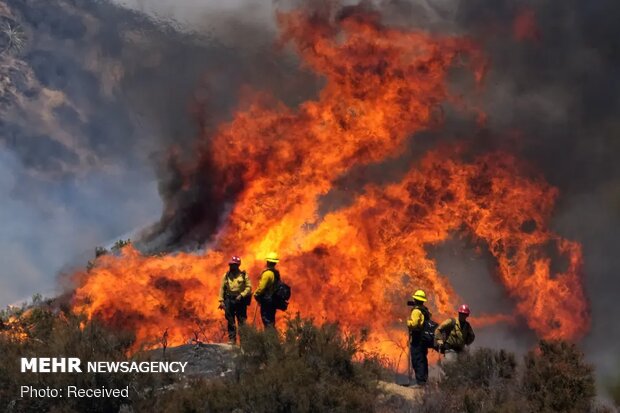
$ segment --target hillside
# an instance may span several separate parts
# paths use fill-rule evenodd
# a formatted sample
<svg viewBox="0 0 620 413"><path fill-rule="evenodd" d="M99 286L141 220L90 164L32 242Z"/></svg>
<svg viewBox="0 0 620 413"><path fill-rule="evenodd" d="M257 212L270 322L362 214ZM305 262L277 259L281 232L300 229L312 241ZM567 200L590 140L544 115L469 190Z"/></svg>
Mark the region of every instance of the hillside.
<svg viewBox="0 0 620 413"><path fill-rule="evenodd" d="M327 324L318 327L310 320L294 318L282 324L280 334L243 329L241 347L219 344L195 343L128 354L133 342L132 334L111 331L95 323L84 323L83 318L64 311L48 301L39 303L25 311L13 309L2 313L2 331L0 335L0 405L5 411L122 412L266 412L421 412L551 412L600 413L614 411L596 403L593 369L583 361L583 354L574 345L564 342L542 342L522 360L503 350L478 349L462 357L459 363L439 366L441 371L424 390L411 389L394 383L395 372L391 371L387 360L380 355L363 351L364 336L343 334L337 325ZM155 361L160 360L188 362L186 374L95 373L71 374L20 373L18 359L43 354L61 354L75 356L84 361ZM71 398L65 399L16 397L22 384L42 388L62 388L70 385L82 388L129 388L128 398Z"/></svg>
<svg viewBox="0 0 620 413"><path fill-rule="evenodd" d="M10 0L0 2L0 142L15 155L35 177L44 174L49 178L79 175L93 168L100 168L110 162L135 162L156 148L156 142L172 132L182 135L187 127L186 105L191 88L195 87L200 64L206 62L205 47L162 23L155 24L146 17L104 1L40 0ZM187 66L183 77L176 76L176 70L170 62L182 63L194 54L196 63ZM165 123L175 117L179 120L172 124Z"/></svg>

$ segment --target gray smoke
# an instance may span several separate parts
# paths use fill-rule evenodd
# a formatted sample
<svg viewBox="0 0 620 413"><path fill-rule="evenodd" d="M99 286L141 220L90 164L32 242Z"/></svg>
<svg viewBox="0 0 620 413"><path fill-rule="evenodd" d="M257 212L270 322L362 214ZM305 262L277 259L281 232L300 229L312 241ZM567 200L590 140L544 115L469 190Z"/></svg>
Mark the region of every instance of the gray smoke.
<svg viewBox="0 0 620 413"><path fill-rule="evenodd" d="M247 22L232 10L209 9L203 14L202 27L185 27L179 32L179 23L164 16L156 18L103 1L43 0L0 0L0 216L4 225L0 235L0 274L4 287L0 293L0 302L4 305L26 298L33 292L51 293L57 286L56 275L91 258L95 246L109 243L113 238L157 221L162 209L161 197L166 198L164 183L170 174L166 161L171 147L177 147L182 156L192 152L192 145L201 128L211 127L229 116L242 83L276 90L299 89L292 83L303 82L303 78L277 76L288 71L291 62L275 58L273 51L273 30L263 23ZM23 47L10 47L7 27L16 28ZM223 38L219 30L236 32L237 37ZM274 77L265 80L263 73L273 73Z"/></svg>

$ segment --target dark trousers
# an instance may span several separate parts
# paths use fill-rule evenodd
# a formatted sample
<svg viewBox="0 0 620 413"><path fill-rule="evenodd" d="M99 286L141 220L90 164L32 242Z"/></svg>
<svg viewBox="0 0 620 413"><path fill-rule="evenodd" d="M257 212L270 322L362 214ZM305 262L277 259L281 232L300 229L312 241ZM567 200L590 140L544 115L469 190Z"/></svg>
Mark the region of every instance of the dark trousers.
<svg viewBox="0 0 620 413"><path fill-rule="evenodd" d="M419 384L426 384L428 377L428 360L427 358L428 348L424 345L417 343L412 343L410 347L412 367L415 373L416 383Z"/></svg>
<svg viewBox="0 0 620 413"><path fill-rule="evenodd" d="M244 302L240 302L233 298L226 298L224 303L225 305L225 315L227 322L227 327L229 339L231 341L236 341L236 320L240 326L242 326L245 322L247 318L247 306Z"/></svg>
<svg viewBox="0 0 620 413"><path fill-rule="evenodd" d="M263 324L265 328L271 327L274 328L276 320L276 309L271 299L263 299L260 303L260 313Z"/></svg>

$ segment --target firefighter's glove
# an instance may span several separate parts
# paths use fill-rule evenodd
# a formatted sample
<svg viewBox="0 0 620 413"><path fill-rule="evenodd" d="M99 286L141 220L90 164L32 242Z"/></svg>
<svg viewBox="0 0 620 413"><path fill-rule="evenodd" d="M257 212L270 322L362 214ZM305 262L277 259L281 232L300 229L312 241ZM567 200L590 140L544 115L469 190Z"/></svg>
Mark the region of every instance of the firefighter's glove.
<svg viewBox="0 0 620 413"><path fill-rule="evenodd" d="M242 301L243 298L245 298L240 295L239 295L234 299L238 302Z"/></svg>
<svg viewBox="0 0 620 413"><path fill-rule="evenodd" d="M225 309L225 306L223 301L220 301L219 304L218 309L223 310Z"/></svg>

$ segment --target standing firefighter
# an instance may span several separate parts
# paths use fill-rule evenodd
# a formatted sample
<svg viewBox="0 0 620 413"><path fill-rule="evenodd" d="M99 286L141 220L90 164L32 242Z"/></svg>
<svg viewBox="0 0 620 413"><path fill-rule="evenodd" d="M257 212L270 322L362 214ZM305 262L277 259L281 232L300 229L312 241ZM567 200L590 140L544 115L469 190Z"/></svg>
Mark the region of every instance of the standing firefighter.
<svg viewBox="0 0 620 413"><path fill-rule="evenodd" d="M446 320L439 325L435 331L436 345L440 352L445 354L446 361L453 361L457 359L458 355L464 350L466 345L472 344L475 339L475 334L470 324L466 320L470 314L470 310L467 304L464 304L459 307L458 314L458 318L451 318Z"/></svg>
<svg viewBox="0 0 620 413"><path fill-rule="evenodd" d="M229 339L229 343L236 344L236 332L237 334L236 320L240 327L244 324L247 318L247 308L250 303L251 297L251 282L245 271L240 270L241 259L237 256L233 256L229 262L229 270L225 273L223 277L219 295L219 308L225 310L225 317L227 321L227 327Z"/></svg>
<svg viewBox="0 0 620 413"><path fill-rule="evenodd" d="M429 336L429 330L432 326L433 332L436 325L431 319L431 315L424 303L427 301L426 295L423 290L416 290L412 297L412 301L407 304L414 306L413 307L410 317L407 321L410 335L410 354L412 367L415 373L416 387L423 386L426 384L428 377L428 361L427 356L429 347L433 345L432 338L432 331Z"/></svg>
<svg viewBox="0 0 620 413"><path fill-rule="evenodd" d="M260 306L260 313L263 324L265 328L270 327L275 327L277 305L274 299L274 295L277 285L280 280L280 272L275 268L279 260L277 253L272 252L266 255L266 267L261 274L258 287L255 292L255 297Z"/></svg>

